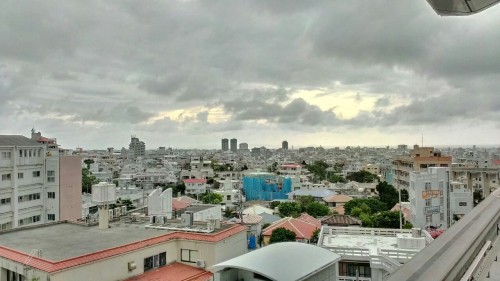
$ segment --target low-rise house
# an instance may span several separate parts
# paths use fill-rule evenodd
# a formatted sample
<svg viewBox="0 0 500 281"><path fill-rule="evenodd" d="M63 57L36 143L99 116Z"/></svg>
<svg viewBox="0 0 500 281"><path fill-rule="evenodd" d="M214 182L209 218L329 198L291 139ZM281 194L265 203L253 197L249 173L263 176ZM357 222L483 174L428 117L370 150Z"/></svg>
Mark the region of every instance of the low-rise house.
<svg viewBox="0 0 500 281"><path fill-rule="evenodd" d="M271 214L271 215L275 213L273 209L268 208L258 204L247 207L247 208L244 209L242 213L245 214L251 214L255 215L263 213Z"/></svg>
<svg viewBox="0 0 500 281"><path fill-rule="evenodd" d="M308 243L312 237L315 230L319 229L321 226L321 222L308 215L303 215L298 218L286 217L276 222L264 229L262 233L264 245L268 245L271 236L273 231L278 228L284 228L289 230L295 233L297 242L301 242Z"/></svg>
<svg viewBox="0 0 500 281"><path fill-rule="evenodd" d="M353 199L353 198L347 195L337 194L336 195L332 195L324 197L323 200L329 207L336 207L345 205L345 203L346 203Z"/></svg>
<svg viewBox="0 0 500 281"><path fill-rule="evenodd" d="M344 227L351 226L361 226L361 221L355 218L348 215L343 215L335 214L321 220L322 225L335 226L346 226Z"/></svg>
<svg viewBox="0 0 500 281"><path fill-rule="evenodd" d="M185 185L186 189L185 190L186 194L190 194L197 195L205 193L207 189L207 180L203 178L199 179L184 179L183 181Z"/></svg>
<svg viewBox="0 0 500 281"><path fill-rule="evenodd" d="M295 200L297 197L302 196L311 196L315 199L313 200L320 202L324 202L323 199L325 197L337 194L336 192L328 189L315 189L305 190L301 189L299 190L295 190L287 194L289 200Z"/></svg>

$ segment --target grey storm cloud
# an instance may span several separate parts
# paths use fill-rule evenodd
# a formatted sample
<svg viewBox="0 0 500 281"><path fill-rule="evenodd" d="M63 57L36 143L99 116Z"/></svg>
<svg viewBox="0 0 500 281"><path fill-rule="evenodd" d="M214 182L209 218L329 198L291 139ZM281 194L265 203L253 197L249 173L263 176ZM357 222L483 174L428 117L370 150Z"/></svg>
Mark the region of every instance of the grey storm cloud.
<svg viewBox="0 0 500 281"><path fill-rule="evenodd" d="M69 1L3 1L0 5L0 116L7 125L0 129L0 133L18 132L20 127L30 127L38 120L61 127L90 126L84 122L93 121L101 124L95 131L111 138L120 127L127 136L132 131L154 133L161 139L160 131L174 131L179 134L221 132L270 129L277 136L292 127L300 131L342 129L379 128L381 135L388 126L402 128L474 120L494 123L500 112L497 95L500 67L498 57L500 8L495 7L475 16L461 18L436 16L425 0L411 1L372 0L330 1L225 1L152 1L145 5L139 2L107 2L92 0L84 3ZM374 108L347 120L341 119L331 110L323 110L308 99L294 96L299 90L319 90L323 93L316 95L333 99L344 92L355 93L356 103L362 103L365 96L375 97ZM144 123L164 111L185 110L203 108L190 122L163 118L152 124ZM208 109L221 106L228 117L219 123L210 123ZM73 134L65 134L73 144ZM51 123L46 118L60 118ZM48 127L49 133L57 131Z"/></svg>

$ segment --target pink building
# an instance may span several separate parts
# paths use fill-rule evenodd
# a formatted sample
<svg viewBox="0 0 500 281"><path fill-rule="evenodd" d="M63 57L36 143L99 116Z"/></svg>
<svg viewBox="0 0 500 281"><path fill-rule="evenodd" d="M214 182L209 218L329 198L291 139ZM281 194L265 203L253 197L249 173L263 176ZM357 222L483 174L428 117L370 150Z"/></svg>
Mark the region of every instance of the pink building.
<svg viewBox="0 0 500 281"><path fill-rule="evenodd" d="M68 220L75 221L81 217L82 211L81 203L82 199L81 195L82 191L82 185L81 166L82 156L59 156L59 206L60 204L59 215L60 220Z"/></svg>

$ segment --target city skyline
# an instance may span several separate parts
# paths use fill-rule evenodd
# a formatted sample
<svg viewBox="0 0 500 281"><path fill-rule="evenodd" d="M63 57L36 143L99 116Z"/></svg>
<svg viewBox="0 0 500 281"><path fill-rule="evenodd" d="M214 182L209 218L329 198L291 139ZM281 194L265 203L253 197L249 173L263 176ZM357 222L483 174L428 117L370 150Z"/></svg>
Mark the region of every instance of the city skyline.
<svg viewBox="0 0 500 281"><path fill-rule="evenodd" d="M56 11L52 2L8 2L0 4L0 60L0 134L27 136L33 127L47 137L55 137L64 148L102 149L108 147L127 147L132 134L146 142L146 150L158 147L220 149L220 140L226 136L256 147L279 148L285 139L295 148L313 146L333 147L356 146L378 147L420 144L424 133L424 145L440 147L453 146L494 146L500 137L500 100L497 93L500 70L497 52L500 41L500 31L495 27L500 15L498 6L487 10L479 16L461 17L439 17L425 1L394 3L386 0L367 3L363 1L267 2L241 1L236 2L160 1L149 4L89 1L85 3L69 2L58 3Z"/></svg>

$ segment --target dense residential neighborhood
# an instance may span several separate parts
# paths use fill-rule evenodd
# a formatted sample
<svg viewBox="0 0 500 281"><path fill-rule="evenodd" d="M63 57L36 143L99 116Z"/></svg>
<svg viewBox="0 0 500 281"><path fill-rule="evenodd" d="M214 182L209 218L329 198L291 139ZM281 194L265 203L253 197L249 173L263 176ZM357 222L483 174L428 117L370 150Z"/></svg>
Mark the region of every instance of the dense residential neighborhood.
<svg viewBox="0 0 500 281"><path fill-rule="evenodd" d="M181 271L189 278L197 276L203 280L235 280L253 274L256 280L268 278L265 268L255 268L250 263L243 268L236 264L268 255L279 255L274 244L282 242L305 244L310 244L303 250L315 252L311 247L323 248L333 253L329 269L318 274L347 280L355 277L381 281L395 271L456 223L499 186L500 154L498 148L444 148L399 146L395 148L350 147L327 149L320 147L268 149L264 147L231 151L222 139L222 149L206 150L178 150L170 148L146 149L146 143L132 135L128 148L99 150L63 149L54 138L48 138L33 130L31 137L0 135L2 187L0 217L3 276L11 276L61 280L71 271L92 270L100 280L147 280L152 276ZM99 273L105 266L126 262L129 270ZM71 240L93 245L70 251ZM53 245L46 234L56 232L61 244ZM306 267L299 273L305 276L314 272L313 267ZM157 250L146 248L156 239ZM134 238L126 234L133 229ZM114 235L110 242L106 235Z"/></svg>

